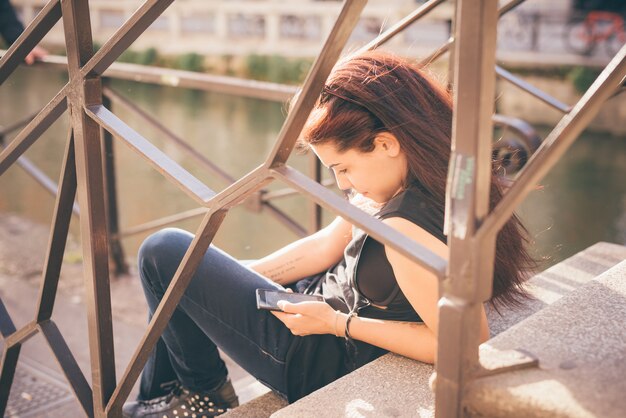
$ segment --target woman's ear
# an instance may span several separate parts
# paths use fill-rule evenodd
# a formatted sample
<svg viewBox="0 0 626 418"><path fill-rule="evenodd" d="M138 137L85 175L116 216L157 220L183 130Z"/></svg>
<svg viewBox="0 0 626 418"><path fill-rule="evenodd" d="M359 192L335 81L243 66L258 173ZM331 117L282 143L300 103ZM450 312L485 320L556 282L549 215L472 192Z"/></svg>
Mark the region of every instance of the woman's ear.
<svg viewBox="0 0 626 418"><path fill-rule="evenodd" d="M374 140L375 145L385 152L391 157L394 157L400 154L401 149L399 141L396 136L391 133L387 132L379 133Z"/></svg>

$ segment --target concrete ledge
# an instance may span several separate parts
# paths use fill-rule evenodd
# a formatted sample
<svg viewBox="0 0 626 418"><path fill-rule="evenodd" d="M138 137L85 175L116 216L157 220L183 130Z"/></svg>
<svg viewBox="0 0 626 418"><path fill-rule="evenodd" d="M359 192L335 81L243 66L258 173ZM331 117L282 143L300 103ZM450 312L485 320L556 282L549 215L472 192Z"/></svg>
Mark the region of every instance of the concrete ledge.
<svg viewBox="0 0 626 418"><path fill-rule="evenodd" d="M262 418L270 416L277 418L308 416L326 416L341 417L364 416L389 417L417 417L424 418L433 416L434 397L427 382L433 371L433 366L393 354L387 354L379 359L334 382L289 406L274 394L267 394L228 413L227 417L254 417ZM558 300L626 258L626 247L608 243L598 243L541 273L533 277L529 282L530 290L535 299L530 301L521 309L505 312L501 315L492 311L488 311L492 335L496 335ZM283 402L281 406L277 399Z"/></svg>
<svg viewBox="0 0 626 418"><path fill-rule="evenodd" d="M487 309L492 338L517 323L555 302L567 294L578 288L622 261L626 258L626 247L620 245L604 242L599 242L567 259L532 277L528 282L528 289L534 299L526 302L522 308L513 310L508 310L501 316L497 313Z"/></svg>
<svg viewBox="0 0 626 418"><path fill-rule="evenodd" d="M379 359L322 388L310 395L273 414L271 418L308 417L312 416L335 417L416 417L425 418L433 416L432 406L435 398L429 388L428 382L433 370L432 365L422 363L393 354L387 354Z"/></svg>
<svg viewBox="0 0 626 418"><path fill-rule="evenodd" d="M582 287L481 346L481 356L492 350L520 349L538 358L540 363L538 367L506 373L477 380L468 390L467 406L470 416L483 417L593 417L622 418L626 410L626 350L626 260Z"/></svg>
<svg viewBox="0 0 626 418"><path fill-rule="evenodd" d="M226 418L256 418L269 417L273 413L288 405L287 401L277 395L273 392L269 392L242 405L220 416Z"/></svg>

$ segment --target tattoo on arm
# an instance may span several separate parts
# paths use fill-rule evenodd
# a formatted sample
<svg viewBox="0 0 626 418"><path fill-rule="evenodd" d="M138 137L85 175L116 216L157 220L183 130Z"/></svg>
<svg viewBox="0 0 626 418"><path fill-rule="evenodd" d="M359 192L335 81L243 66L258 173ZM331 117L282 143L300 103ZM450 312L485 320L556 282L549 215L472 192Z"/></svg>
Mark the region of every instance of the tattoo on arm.
<svg viewBox="0 0 626 418"><path fill-rule="evenodd" d="M297 269L295 264L304 258L304 256L299 256L280 265L264 271L261 273L272 279L277 278L288 272Z"/></svg>

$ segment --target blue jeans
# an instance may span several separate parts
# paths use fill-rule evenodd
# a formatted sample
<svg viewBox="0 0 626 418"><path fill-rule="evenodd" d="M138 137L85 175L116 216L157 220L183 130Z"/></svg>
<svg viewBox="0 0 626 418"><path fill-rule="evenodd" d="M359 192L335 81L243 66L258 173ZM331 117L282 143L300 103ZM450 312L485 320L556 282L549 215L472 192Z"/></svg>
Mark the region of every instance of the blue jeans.
<svg viewBox="0 0 626 418"><path fill-rule="evenodd" d="M289 348L296 337L270 312L256 309L256 288L285 289L276 283L246 267L224 252L211 246L205 254L178 306L145 366L141 380L140 399L150 399L164 394L160 384L176 379L192 391L208 391L221 385L227 377L227 369L218 352L218 346L239 365L263 383L283 396L287 394L286 370ZM168 228L151 235L141 246L138 257L140 276L151 315L155 311L194 236L186 231Z"/></svg>

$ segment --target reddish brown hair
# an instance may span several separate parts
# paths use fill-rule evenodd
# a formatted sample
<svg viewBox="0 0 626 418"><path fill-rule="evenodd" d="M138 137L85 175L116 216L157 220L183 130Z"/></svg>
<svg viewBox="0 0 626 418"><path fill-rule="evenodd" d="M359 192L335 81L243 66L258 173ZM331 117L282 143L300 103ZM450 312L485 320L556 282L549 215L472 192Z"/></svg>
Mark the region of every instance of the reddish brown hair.
<svg viewBox="0 0 626 418"><path fill-rule="evenodd" d="M429 203L443 216L445 203L446 183L451 147L452 109L452 98L450 92L434 80L421 68L406 60L381 51L371 51L343 59L335 66L305 127L299 143L300 147L329 142L333 143L340 152L354 149L364 152L372 152L374 139L380 132L389 132L397 138L407 158L409 169L407 184L420 184L428 194ZM517 217L513 216L500 232L497 238L492 303L496 309L501 305L519 305L527 295L522 286L527 272L536 265L526 249L526 231ZM490 196L492 209L501 198L503 191L495 175L493 175Z"/></svg>

